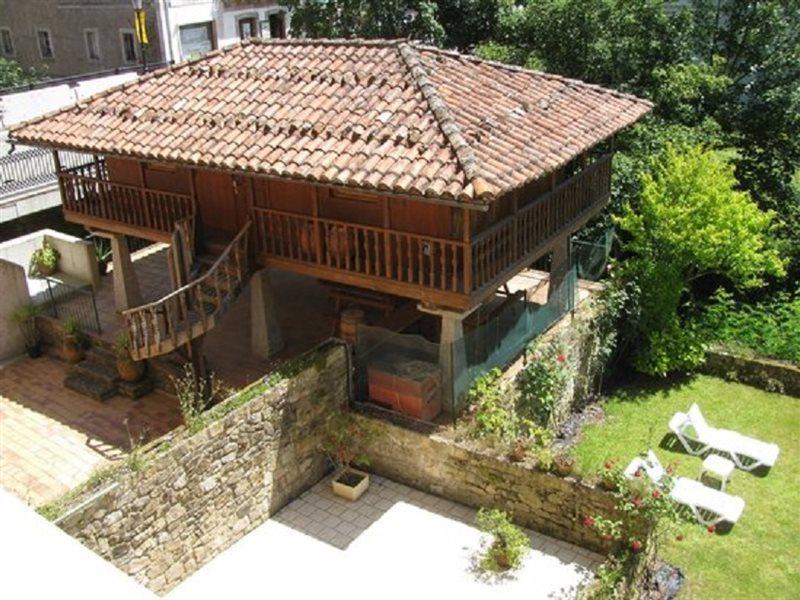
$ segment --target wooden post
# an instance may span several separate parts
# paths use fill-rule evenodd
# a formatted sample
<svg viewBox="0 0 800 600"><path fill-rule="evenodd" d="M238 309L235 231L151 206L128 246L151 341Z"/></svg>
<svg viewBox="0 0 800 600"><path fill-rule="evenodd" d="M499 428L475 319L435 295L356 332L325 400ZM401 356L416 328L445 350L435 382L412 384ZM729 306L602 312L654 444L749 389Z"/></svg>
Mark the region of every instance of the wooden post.
<svg viewBox="0 0 800 600"><path fill-rule="evenodd" d="M63 170L59 155L58 150L53 150L52 153L60 192L62 201L62 205L68 206L69 203L67 197L64 183L62 175Z"/></svg>
<svg viewBox="0 0 800 600"><path fill-rule="evenodd" d="M465 206L462 210L462 240L464 243L463 249L464 253L464 293L470 295L472 291L472 256L470 212Z"/></svg>
<svg viewBox="0 0 800 600"><path fill-rule="evenodd" d="M384 195L381 199L383 218L383 226L384 230L382 234L384 238L385 270L385 277L392 278L391 251L391 244L389 231L390 227L390 221L389 200ZM441 276L444 277L444 272Z"/></svg>
<svg viewBox="0 0 800 600"><path fill-rule="evenodd" d="M313 228L316 261L318 264L322 264L322 248L319 219L319 188L314 188L312 196L312 206Z"/></svg>

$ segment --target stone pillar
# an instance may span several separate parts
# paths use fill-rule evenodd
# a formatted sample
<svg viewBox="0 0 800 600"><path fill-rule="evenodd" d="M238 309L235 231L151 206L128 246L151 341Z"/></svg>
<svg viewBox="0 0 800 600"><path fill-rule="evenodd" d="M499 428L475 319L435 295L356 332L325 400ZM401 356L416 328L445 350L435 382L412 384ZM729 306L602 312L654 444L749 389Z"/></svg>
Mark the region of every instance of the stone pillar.
<svg viewBox="0 0 800 600"><path fill-rule="evenodd" d="M419 305L419 310L441 317L441 329L439 345L439 364L442 371L443 387L442 402L445 409L451 411L455 410L455 403L457 399L454 392L454 385L456 377L466 368L466 357L465 348L462 342L464 336L463 321L474 309L463 312L456 312L444 309L432 308Z"/></svg>
<svg viewBox="0 0 800 600"><path fill-rule="evenodd" d="M548 290L548 301L564 281L570 268L570 234L564 234L555 241L552 248L552 258Z"/></svg>
<svg viewBox="0 0 800 600"><path fill-rule="evenodd" d="M251 277L251 353L258 358L266 360L285 346L277 316L275 299L269 269L261 269Z"/></svg>
<svg viewBox="0 0 800 600"><path fill-rule="evenodd" d="M138 306L143 303L138 283L125 236L120 234L109 234L111 242L113 266L114 299L116 311L121 311Z"/></svg>

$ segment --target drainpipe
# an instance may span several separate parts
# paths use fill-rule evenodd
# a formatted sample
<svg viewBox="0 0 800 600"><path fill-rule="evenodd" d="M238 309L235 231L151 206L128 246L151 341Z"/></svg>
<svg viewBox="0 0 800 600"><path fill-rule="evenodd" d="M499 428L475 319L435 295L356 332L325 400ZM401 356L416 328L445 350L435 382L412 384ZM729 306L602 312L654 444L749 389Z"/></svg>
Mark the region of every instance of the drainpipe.
<svg viewBox="0 0 800 600"><path fill-rule="evenodd" d="M168 2L171 0L155 0L157 7L159 17L160 31L162 47L162 51L164 55L164 61L168 63L175 63L175 55L172 43L171 26L169 16L169 9Z"/></svg>

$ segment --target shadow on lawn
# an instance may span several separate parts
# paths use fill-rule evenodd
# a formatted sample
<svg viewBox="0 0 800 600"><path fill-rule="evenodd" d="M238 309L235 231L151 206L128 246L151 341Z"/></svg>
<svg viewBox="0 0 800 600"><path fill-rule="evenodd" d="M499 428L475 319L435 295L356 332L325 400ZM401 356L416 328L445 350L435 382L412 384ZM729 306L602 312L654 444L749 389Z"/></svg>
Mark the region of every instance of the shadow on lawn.
<svg viewBox="0 0 800 600"><path fill-rule="evenodd" d="M655 398L665 397L669 394L693 384L697 378L697 374L675 374L662 378L656 378L633 372L629 372L610 381L603 394L605 396L613 396L617 399L624 402L640 403L644 401L651 401Z"/></svg>

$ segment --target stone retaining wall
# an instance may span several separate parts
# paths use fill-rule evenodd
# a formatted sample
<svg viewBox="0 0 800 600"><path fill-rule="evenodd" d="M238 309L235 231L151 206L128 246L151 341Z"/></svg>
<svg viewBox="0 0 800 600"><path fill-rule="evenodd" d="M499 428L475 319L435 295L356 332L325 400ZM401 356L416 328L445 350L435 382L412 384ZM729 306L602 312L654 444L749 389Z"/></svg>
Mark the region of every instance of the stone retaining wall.
<svg viewBox="0 0 800 600"><path fill-rule="evenodd" d="M716 350L711 350L706 353L706 361L700 369L705 373L751 385L772 392L777 392L800 397L800 367L786 362L764 359L744 357Z"/></svg>
<svg viewBox="0 0 800 600"><path fill-rule="evenodd" d="M524 467L501 458L468 448L436 432L415 431L364 412L358 416L375 428L377 434L369 449L370 470L413 487L474 507L493 507L511 511L516 522L544 534L603 553L608 552L609 547L592 528L585 527L582 522L587 514L614 517L616 500L613 495L572 478L565 478Z"/></svg>
<svg viewBox="0 0 800 600"><path fill-rule="evenodd" d="M154 453L142 471L131 474L57 520L62 529L157 593L163 594L319 480L326 472L325 460L317 449L320 426L335 409L347 402L347 358L344 346L338 345L321 348L312 363L295 376L270 388L194 435L178 435L170 447Z"/></svg>

